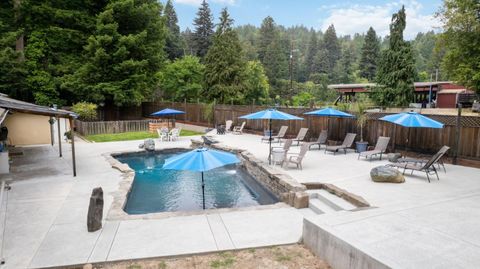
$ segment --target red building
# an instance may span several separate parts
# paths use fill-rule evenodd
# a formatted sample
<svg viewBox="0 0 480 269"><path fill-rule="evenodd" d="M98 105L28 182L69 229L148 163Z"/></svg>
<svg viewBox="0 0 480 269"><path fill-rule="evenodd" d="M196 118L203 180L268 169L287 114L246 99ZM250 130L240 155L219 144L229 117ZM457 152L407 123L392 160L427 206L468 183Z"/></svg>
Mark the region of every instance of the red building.
<svg viewBox="0 0 480 269"><path fill-rule="evenodd" d="M414 85L415 88L414 103L422 104L431 102L436 103L436 107L441 108L455 108L459 94L466 93L473 93L473 92L465 89L465 87L454 83L450 81L439 81L437 82L415 82ZM342 101L352 101L356 93L368 92L370 88L375 86L375 83L364 83L362 84L333 84L328 86L328 87L336 90L342 97Z"/></svg>

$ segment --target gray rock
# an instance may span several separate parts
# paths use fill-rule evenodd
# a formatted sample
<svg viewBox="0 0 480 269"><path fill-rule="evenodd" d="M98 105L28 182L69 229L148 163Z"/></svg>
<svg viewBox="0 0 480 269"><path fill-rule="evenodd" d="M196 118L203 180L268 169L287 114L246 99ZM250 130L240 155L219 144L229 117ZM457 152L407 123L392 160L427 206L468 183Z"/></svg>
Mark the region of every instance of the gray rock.
<svg viewBox="0 0 480 269"><path fill-rule="evenodd" d="M401 158L401 154L399 153L389 153L388 156L388 161L391 162L395 163L398 162L398 159Z"/></svg>
<svg viewBox="0 0 480 269"><path fill-rule="evenodd" d="M144 146L145 150L150 151L154 151L155 149L155 143L153 139L147 139L145 140L144 141Z"/></svg>
<svg viewBox="0 0 480 269"><path fill-rule="evenodd" d="M88 232L93 232L98 230L102 228L103 208L104 204L103 195L103 191L101 187L98 187L93 189L92 194L90 198L90 202L88 210L87 219L87 224Z"/></svg>
<svg viewBox="0 0 480 269"><path fill-rule="evenodd" d="M309 197L308 193L302 192L296 192L295 194L293 206L298 209L304 208L308 208L309 204Z"/></svg>
<svg viewBox="0 0 480 269"><path fill-rule="evenodd" d="M373 168L370 173L371 179L375 182L384 182L397 183L401 183L405 182L405 179L403 175L396 169L392 167L384 166L380 166Z"/></svg>

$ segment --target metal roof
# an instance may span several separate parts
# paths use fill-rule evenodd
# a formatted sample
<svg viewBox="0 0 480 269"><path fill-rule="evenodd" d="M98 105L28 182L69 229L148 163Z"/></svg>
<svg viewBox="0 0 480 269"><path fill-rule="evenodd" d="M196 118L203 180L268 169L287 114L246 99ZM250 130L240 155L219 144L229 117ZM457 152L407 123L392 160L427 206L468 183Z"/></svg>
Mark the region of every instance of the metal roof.
<svg viewBox="0 0 480 269"><path fill-rule="evenodd" d="M40 115L60 117L67 118L76 118L78 115L70 111L52 108L38 105L18 100L11 98L4 94L0 94L0 108L8 109L8 110L20 112Z"/></svg>

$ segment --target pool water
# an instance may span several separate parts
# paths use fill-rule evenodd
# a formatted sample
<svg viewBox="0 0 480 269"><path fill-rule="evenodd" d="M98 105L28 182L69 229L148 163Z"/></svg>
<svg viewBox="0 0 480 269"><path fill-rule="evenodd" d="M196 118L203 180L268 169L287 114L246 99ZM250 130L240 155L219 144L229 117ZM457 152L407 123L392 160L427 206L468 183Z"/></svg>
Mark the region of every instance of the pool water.
<svg viewBox="0 0 480 269"><path fill-rule="evenodd" d="M169 170L162 169L165 159L184 152L180 150L174 153L146 152L120 155L115 157L121 162L129 165L135 172L135 178L124 209L128 214L142 214L158 212L185 211L191 211L202 210L202 199L201 176L199 172ZM238 165L228 165L220 168L213 169L204 173L205 187L205 203L207 209L216 208L233 208L260 205L271 204L278 202L277 198L260 184L242 168Z"/></svg>

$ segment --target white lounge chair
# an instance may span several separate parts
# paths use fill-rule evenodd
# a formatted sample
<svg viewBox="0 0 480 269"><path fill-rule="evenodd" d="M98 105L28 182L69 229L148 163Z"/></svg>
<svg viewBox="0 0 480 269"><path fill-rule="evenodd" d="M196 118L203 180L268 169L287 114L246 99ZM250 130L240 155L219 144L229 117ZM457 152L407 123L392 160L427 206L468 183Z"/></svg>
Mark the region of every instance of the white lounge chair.
<svg viewBox="0 0 480 269"><path fill-rule="evenodd" d="M301 145L299 153L289 153L286 158L285 161L285 166L288 167L290 163L294 163L301 171L302 169L302 162L306 154L309 149L309 145L305 143Z"/></svg>
<svg viewBox="0 0 480 269"><path fill-rule="evenodd" d="M330 151L334 153L334 154L340 150L343 150L346 155L347 148L351 148L351 147L355 139L356 135L355 133L347 133L343 142L341 145L331 146L327 146L325 150L325 154L328 151Z"/></svg>
<svg viewBox="0 0 480 269"><path fill-rule="evenodd" d="M178 140L178 139L180 136L181 128L174 128L170 131L169 138L170 136L170 141L174 141Z"/></svg>
<svg viewBox="0 0 480 269"><path fill-rule="evenodd" d="M231 129L233 122L232 120L227 120L226 123L225 128L225 130L227 133L232 131L231 130Z"/></svg>
<svg viewBox="0 0 480 269"><path fill-rule="evenodd" d="M323 144L325 147L327 144L328 135L328 131L326 130L321 130L321 131L317 140L318 141L313 142L309 142L309 148L310 150L312 146L318 145L319 149L320 150Z"/></svg>
<svg viewBox="0 0 480 269"><path fill-rule="evenodd" d="M234 134L243 134L243 129L246 123L247 122L243 122L240 126L235 126L232 132Z"/></svg>

